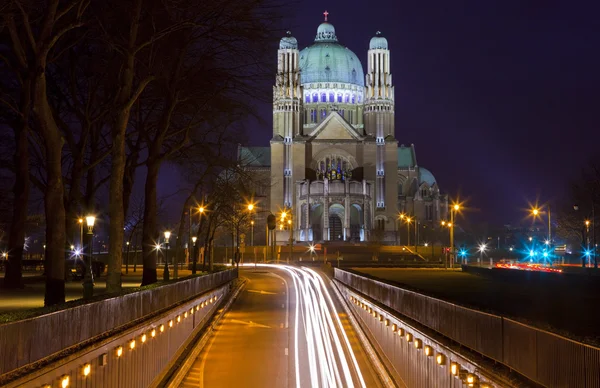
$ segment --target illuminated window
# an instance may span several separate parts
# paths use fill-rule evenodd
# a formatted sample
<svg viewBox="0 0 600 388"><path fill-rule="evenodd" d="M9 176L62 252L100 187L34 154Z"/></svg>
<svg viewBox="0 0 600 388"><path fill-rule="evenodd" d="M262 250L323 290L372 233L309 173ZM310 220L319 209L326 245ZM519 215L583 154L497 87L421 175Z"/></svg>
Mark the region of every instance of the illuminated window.
<svg viewBox="0 0 600 388"><path fill-rule="evenodd" d="M306 94L305 101L306 103L310 103L310 95L308 94Z"/></svg>
<svg viewBox="0 0 600 388"><path fill-rule="evenodd" d="M356 96L354 93L352 96L352 104L355 104L356 102Z"/></svg>
<svg viewBox="0 0 600 388"><path fill-rule="evenodd" d="M342 94L340 94L338 93L337 97L337 101L338 103L342 103L343 102L343 98Z"/></svg>
<svg viewBox="0 0 600 388"><path fill-rule="evenodd" d="M349 103L350 98L349 94L346 94L345 97L345 103Z"/></svg>
<svg viewBox="0 0 600 388"><path fill-rule="evenodd" d="M314 93L312 97L312 101L313 103L317 103L318 101L318 93Z"/></svg>
<svg viewBox="0 0 600 388"><path fill-rule="evenodd" d="M321 102L327 102L327 98L326 93L322 93L321 96Z"/></svg>
<svg viewBox="0 0 600 388"><path fill-rule="evenodd" d="M334 93L330 93L329 96L329 102L334 102L335 98L335 97Z"/></svg>

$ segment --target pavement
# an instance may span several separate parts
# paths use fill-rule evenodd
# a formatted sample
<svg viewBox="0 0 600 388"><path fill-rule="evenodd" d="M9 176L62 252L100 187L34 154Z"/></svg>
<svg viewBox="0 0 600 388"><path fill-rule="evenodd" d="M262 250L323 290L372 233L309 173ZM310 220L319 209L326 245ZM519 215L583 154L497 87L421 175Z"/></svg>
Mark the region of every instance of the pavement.
<svg viewBox="0 0 600 388"><path fill-rule="evenodd" d="M44 279L41 272L28 272L24 274L24 280L25 286L21 289L5 289L0 287L0 313L36 308L44 306L44 298L45 286ZM125 270L123 266L122 281L122 288L132 288L140 286L142 277L142 269L140 265L134 273L131 267L126 275ZM65 283L65 293L66 301L76 300L82 298L83 294L83 289L82 280L72 280ZM102 294L106 292L106 272L102 275L94 280L94 295ZM178 277L189 276L192 271L185 269L179 269ZM157 276L160 282L163 275L163 268L157 270ZM173 268L170 269L171 279L173 276ZM5 273L1 272L0 276L3 279Z"/></svg>
<svg viewBox="0 0 600 388"><path fill-rule="evenodd" d="M312 270L286 266L260 266L256 268L241 268L240 276L247 278L248 282L230 309L219 323L182 383L182 387L295 387L317 386L356 387L381 387L380 383L346 316L339 307L337 299L330 290L328 283Z"/></svg>

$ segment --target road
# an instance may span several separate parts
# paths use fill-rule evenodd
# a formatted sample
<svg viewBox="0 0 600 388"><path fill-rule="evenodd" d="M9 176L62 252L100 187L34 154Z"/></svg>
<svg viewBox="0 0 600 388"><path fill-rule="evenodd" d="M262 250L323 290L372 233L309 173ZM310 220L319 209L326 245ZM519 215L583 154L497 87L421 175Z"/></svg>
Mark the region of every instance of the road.
<svg viewBox="0 0 600 388"><path fill-rule="evenodd" d="M327 282L316 272L310 269L282 266L260 266L256 269L244 268L239 275L249 280L230 310L225 315L183 381L182 387L377 387L381 385L345 315L339 307L335 295L331 294Z"/></svg>

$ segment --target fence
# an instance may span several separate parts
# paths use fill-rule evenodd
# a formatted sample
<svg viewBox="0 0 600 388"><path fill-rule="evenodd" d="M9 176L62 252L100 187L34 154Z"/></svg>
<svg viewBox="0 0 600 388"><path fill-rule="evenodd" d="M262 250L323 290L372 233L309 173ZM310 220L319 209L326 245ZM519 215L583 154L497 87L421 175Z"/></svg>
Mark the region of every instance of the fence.
<svg viewBox="0 0 600 388"><path fill-rule="evenodd" d="M499 316L489 314L460 306L336 268L334 274L335 278L344 284L403 315L413 319L470 349L507 366L533 381L549 387L600 387L600 349Z"/></svg>
<svg viewBox="0 0 600 388"><path fill-rule="evenodd" d="M232 269L169 284L152 289L128 294L81 305L36 317L0 325L0 355L12 355L0 357L0 376L8 372L50 356L80 343L94 338L152 314L159 312L194 296L228 283L237 277L237 269Z"/></svg>

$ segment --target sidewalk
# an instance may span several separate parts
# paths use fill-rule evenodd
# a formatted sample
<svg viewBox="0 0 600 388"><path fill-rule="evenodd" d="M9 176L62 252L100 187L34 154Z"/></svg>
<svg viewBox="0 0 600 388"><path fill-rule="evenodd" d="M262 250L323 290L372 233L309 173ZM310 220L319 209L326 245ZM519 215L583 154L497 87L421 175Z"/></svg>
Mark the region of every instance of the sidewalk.
<svg viewBox="0 0 600 388"><path fill-rule="evenodd" d="M24 274L25 287L22 289L8 289L0 288L0 313L35 308L44 306L44 279L41 272L29 272ZM125 275L125 268L123 265L122 274L122 288L132 288L140 286L142 275L142 269L139 265L135 273L130 266L129 273ZM68 301L82 298L83 291L82 280L75 280L66 282L65 289L66 302ZM94 295L98 295L106 292L106 273L95 279ZM183 269L179 269L178 274L179 278L191 275L191 270ZM157 270L157 278L160 282L163 277L163 267ZM0 272L0 282L3 282L4 272ZM170 268L170 278L173 279L173 268ZM198 269L197 273L201 273Z"/></svg>

